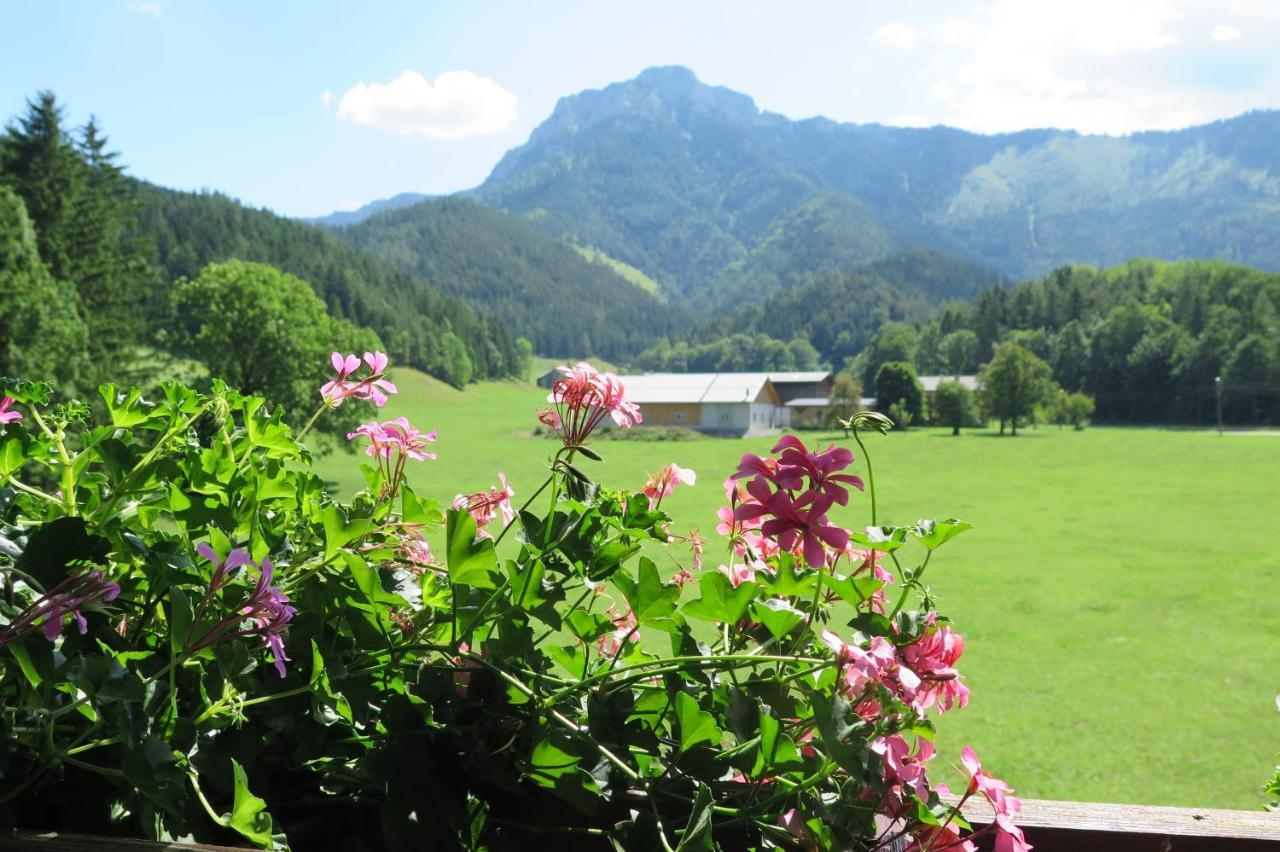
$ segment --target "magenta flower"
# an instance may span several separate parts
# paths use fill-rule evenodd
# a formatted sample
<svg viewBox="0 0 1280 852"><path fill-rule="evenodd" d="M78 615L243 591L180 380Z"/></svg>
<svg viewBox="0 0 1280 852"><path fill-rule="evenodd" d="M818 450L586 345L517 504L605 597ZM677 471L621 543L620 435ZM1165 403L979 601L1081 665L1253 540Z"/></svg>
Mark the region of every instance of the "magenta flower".
<svg viewBox="0 0 1280 852"><path fill-rule="evenodd" d="M419 461L436 459L436 454L427 451L428 445L438 440L435 430L424 434L409 424L407 418L401 417L380 424L374 420L363 424L346 436L349 441L363 437L367 438L370 444L365 448L366 455L377 460L383 481L381 498L388 498L398 492L399 486L403 480L405 463L410 459Z"/></svg>
<svg viewBox="0 0 1280 852"><path fill-rule="evenodd" d="M821 568L827 563L824 544L842 550L850 540L848 531L830 524L824 512L833 504L831 498L808 492L798 500L793 501L786 492L777 491L769 499L765 506L773 516L765 522L761 530L765 536L774 538L782 549L792 552L799 548L808 564L815 568Z"/></svg>
<svg viewBox="0 0 1280 852"><path fill-rule="evenodd" d="M9 410L14 401L13 397L5 396L0 401L0 427L24 418L21 412Z"/></svg>
<svg viewBox="0 0 1280 852"><path fill-rule="evenodd" d="M210 546L205 545L196 547L199 553L214 564L214 573L208 589L196 613L196 622L216 594L229 582L230 572L245 564L256 567L259 575L252 590L242 603L209 628L198 640L188 645L187 652L193 653L221 641L239 637L258 636L271 653L273 664L282 679L286 674L285 664L289 660L284 651L283 636L296 611L288 596L272 585L274 569L270 558L263 557L260 567L254 564L245 550L238 549L229 554L225 562L221 562Z"/></svg>
<svg viewBox="0 0 1280 852"><path fill-rule="evenodd" d="M258 580L250 597L240 609L245 618L255 626L251 630L245 631L245 635L258 635L272 655L274 665L281 678L286 676L285 662L290 660L285 654L282 636L297 610L290 604L290 598L271 584L273 577L273 565L269 558L263 557Z"/></svg>
<svg viewBox="0 0 1280 852"><path fill-rule="evenodd" d="M650 475L642 491L649 499L650 508L655 508L663 499L671 494L679 484L693 486L696 482L696 475L694 471L680 467L673 463L664 467L655 474Z"/></svg>
<svg viewBox="0 0 1280 852"><path fill-rule="evenodd" d="M558 433L566 446L581 446L607 415L621 428L629 428L643 421L639 407L625 399L623 385L614 374L601 372L583 361L571 368L563 366L556 367L563 375L554 383L547 401L555 407L538 412L538 420Z"/></svg>
<svg viewBox="0 0 1280 852"><path fill-rule="evenodd" d="M455 509L464 510L470 513L476 523L478 539L491 537L485 528L500 511L504 526L509 525L514 520L515 514L510 501L515 495L514 490L505 478L504 474L499 472L501 488L491 488L487 491L457 495L451 505Z"/></svg>
<svg viewBox="0 0 1280 852"><path fill-rule="evenodd" d="M321 387L321 395L330 406L337 408L348 398L370 401L377 407L385 406L389 394L397 393L398 388L384 377L390 359L382 352L365 352L363 360L369 371L368 375L358 379L352 377L361 365L361 359L354 354L346 355L336 351L331 354L331 363L335 372L335 376Z"/></svg>
<svg viewBox="0 0 1280 852"><path fill-rule="evenodd" d="M120 594L120 586L106 579L101 570L94 570L67 578L34 602L7 625L0 627L0 647L30 634L38 628L49 641L55 640L70 619L75 622L81 635L86 634L88 625L82 611L101 609Z"/></svg>
<svg viewBox="0 0 1280 852"><path fill-rule="evenodd" d="M862 490L864 482L857 476L837 473L852 464L854 456L850 450L831 446L820 452L810 452L798 438L792 435L786 435L773 447L772 453L782 452L778 459L779 477L787 475L790 481L800 475L808 478L810 488L827 496L840 505L847 505L848 497L846 485Z"/></svg>

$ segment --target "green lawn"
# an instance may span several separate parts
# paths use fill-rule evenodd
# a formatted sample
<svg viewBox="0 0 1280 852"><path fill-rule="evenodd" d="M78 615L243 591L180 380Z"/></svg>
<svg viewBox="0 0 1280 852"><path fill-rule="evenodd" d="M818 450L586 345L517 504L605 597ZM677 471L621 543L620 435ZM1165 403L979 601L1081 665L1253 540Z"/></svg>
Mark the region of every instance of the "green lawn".
<svg viewBox="0 0 1280 852"><path fill-rule="evenodd" d="M1220 437L1211 432L1093 428L1079 433L1044 427L1007 440L976 431L955 439L939 429L872 437L883 521L956 516L977 527L945 547L929 569L930 582L969 644L961 665L974 694L971 705L941 720L942 758L954 761L967 743L1026 797L1247 808L1261 805L1258 789L1280 755L1280 717L1273 702L1280 687L1280 555L1277 537L1280 437ZM402 392L379 416L408 416L419 428L439 430L438 461L418 465L412 479L418 491L449 499L459 492L489 487L504 470L521 497L541 483L554 443L528 435L545 391L514 384L484 384L460 393L410 370L395 375ZM744 451L764 452L772 440L709 439L681 442L599 442L603 463L583 462L611 487L639 486L647 472L673 461L698 472L698 486L678 490L666 503L678 530L694 527L711 534L723 495L720 484ZM345 497L361 486L357 457L340 454L324 458L320 467ZM843 520L850 527L868 523L868 503L856 496ZM804 437L808 441L841 439L835 434Z"/></svg>

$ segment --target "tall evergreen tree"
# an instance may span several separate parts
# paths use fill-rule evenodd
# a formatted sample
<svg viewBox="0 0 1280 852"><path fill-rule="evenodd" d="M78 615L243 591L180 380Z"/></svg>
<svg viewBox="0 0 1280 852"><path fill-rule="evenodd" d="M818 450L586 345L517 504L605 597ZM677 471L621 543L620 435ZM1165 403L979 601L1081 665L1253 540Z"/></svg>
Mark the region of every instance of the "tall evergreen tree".
<svg viewBox="0 0 1280 852"><path fill-rule="evenodd" d="M78 295L68 283L54 279L38 255L36 235L21 199L10 189L0 186L0 375L73 384L82 377L86 367L87 332L80 313Z"/></svg>
<svg viewBox="0 0 1280 852"><path fill-rule="evenodd" d="M8 126L0 142L0 181L11 187L23 201L35 230L40 256L56 279L73 281L75 269L69 224L73 217L77 200L83 191L85 171L75 145L63 130L63 112L52 92L42 91L28 101L26 113Z"/></svg>

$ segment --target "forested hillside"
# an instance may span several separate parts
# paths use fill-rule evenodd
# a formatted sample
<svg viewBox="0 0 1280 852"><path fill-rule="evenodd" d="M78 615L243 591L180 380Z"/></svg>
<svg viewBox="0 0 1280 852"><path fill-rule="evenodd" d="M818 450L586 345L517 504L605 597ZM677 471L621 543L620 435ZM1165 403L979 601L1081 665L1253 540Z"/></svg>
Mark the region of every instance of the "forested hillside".
<svg viewBox="0 0 1280 852"><path fill-rule="evenodd" d="M262 327L245 333L281 337L278 353L307 352L287 379L271 387L302 386L323 374L329 346L384 345L399 362L425 370L459 387L475 379L524 375L530 346L512 338L505 325L392 265L376 259L313 227L242 205L222 195L172 192L126 176L97 121L69 128L53 93L41 92L0 135L0 375L50 379L83 396L109 375L116 380L140 377L156 365L156 348L214 365L214 354L182 343L209 337L192 323L248 324L247 315L183 315L174 294L180 282L205 275L226 293L258 293L240 300L246 312L280 310L307 314L288 335ZM290 300L276 292L287 285L295 290ZM265 387L248 380L243 387L261 392ZM210 265L235 259L253 264Z"/></svg>
<svg viewBox="0 0 1280 852"><path fill-rule="evenodd" d="M811 274L883 257L896 249L933 246L989 267L1011 280L1040 275L1065 264L1112 265L1136 256L1217 259L1280 270L1280 112L1257 112L1199 127L1116 137L1043 129L985 136L945 127L907 128L835 123L822 117L797 121L759 110L748 96L700 83L687 68L653 68L628 81L563 98L526 144L510 151L474 195L485 202L524 215L553 234L598 248L652 276L670 293L700 305L756 301Z"/></svg>
<svg viewBox="0 0 1280 852"><path fill-rule="evenodd" d="M334 316L377 330L395 358L460 386L470 380L513 375L517 370L515 343L502 322L488 318L423 280L338 240L326 232L265 211L248 208L220 194L178 192L138 182L138 233L156 246L156 262L165 280L195 276L206 264L234 258L271 264L310 283Z"/></svg>
<svg viewBox="0 0 1280 852"><path fill-rule="evenodd" d="M685 312L664 303L652 293L623 278L606 263L589 261L584 255L521 219L462 198L429 200L401 209L379 213L354 226L334 230L335 236L493 314L520 335L532 340L537 352L593 355L614 359L630 356L680 325Z"/></svg>
<svg viewBox="0 0 1280 852"><path fill-rule="evenodd" d="M1139 260L1108 269L1066 267L1008 290L996 287L984 291L971 305L952 304L908 336L900 325L882 329L877 338L897 338L894 346L873 346L885 361L901 356L904 346L923 372L971 372L988 359L996 343L1009 340L1022 344L1051 365L1056 381L1068 390L1084 390L1096 398L1098 419L1114 421L1212 423L1215 417L1215 378L1221 377L1225 417L1232 423L1274 422L1280 415L1280 275L1218 261L1173 263ZM949 366L941 356L941 342L952 334L972 337L967 361Z"/></svg>
<svg viewBox="0 0 1280 852"><path fill-rule="evenodd" d="M938 306L952 300L970 299L985 288L999 284L999 278L990 270L939 251L923 249L900 253L876 262L819 273L773 293L760 303L729 310L670 341L661 341L640 356L639 364L649 369L683 369L682 364L698 365L687 369L729 369L735 363L746 369L805 369L804 349L788 353L781 342L801 341L817 355L815 361L839 368L863 350L879 328L890 321L923 322L935 313ZM750 345L740 335L749 335Z"/></svg>

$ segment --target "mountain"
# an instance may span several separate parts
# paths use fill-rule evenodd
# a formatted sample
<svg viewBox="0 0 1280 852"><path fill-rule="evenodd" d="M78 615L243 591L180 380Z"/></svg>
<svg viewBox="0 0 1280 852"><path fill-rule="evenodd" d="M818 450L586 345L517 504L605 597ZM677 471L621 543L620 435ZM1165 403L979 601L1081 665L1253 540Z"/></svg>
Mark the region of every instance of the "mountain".
<svg viewBox="0 0 1280 852"><path fill-rule="evenodd" d="M553 235L598 249L654 278L672 296L703 307L755 301L817 273L914 247L934 247L988 267L1008 278L1029 278L1073 262L1108 266L1138 256L1166 258L1219 258L1267 269L1280 269L1280 150L1272 142L1280 133L1280 112L1262 111L1183 130L1110 137L1047 128L986 136L946 127L906 128L835 122L821 117L797 121L758 109L749 96L701 83L688 68L651 68L631 80L565 97L523 145L507 153L473 197L521 215Z"/></svg>
<svg viewBox="0 0 1280 852"><path fill-rule="evenodd" d="M334 314L377 331L394 358L459 386L472 379L498 378L516 374L520 367L513 337L503 323L413 275L342 242L324 230L265 211L249 208L221 194L181 192L134 180L138 237L155 245L154 261L164 281L196 276L206 264L234 258L271 264L308 282ZM458 348L465 348L465 359L458 359Z"/></svg>
<svg viewBox="0 0 1280 852"><path fill-rule="evenodd" d="M838 366L862 350L882 324L892 321L922 322L947 300L970 300L983 291L1004 284L992 270L933 249L913 249L865 265L830 269L772 294L761 303L738 308L693 336L706 337L717 327L722 335L738 331L761 333L777 340L808 339L824 362Z"/></svg>
<svg viewBox="0 0 1280 852"><path fill-rule="evenodd" d="M305 218L300 220L313 224L331 227L337 227L356 224L377 213L406 207L434 197L426 194L411 192L403 192L389 198L375 200L352 211L335 211L324 216Z"/></svg>
<svg viewBox="0 0 1280 852"><path fill-rule="evenodd" d="M428 200L397 210L379 213L356 225L334 230L334 236L496 316L518 334L529 338L539 353L597 355L611 360L632 355L679 325L685 312L664 303L649 280L587 247L578 250L518 217L483 206L464 197Z"/></svg>

